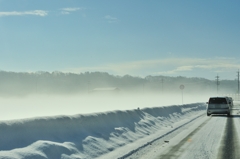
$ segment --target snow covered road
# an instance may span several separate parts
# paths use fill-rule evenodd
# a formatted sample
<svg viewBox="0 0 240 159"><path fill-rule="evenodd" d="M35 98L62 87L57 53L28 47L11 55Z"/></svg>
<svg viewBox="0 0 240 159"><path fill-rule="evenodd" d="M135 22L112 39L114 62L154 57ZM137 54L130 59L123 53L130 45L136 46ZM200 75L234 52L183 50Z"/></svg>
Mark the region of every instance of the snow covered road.
<svg viewBox="0 0 240 159"><path fill-rule="evenodd" d="M155 143L150 144L132 155L127 157L129 159L142 159L146 158L157 159L203 159L235 159L240 158L239 148L240 120L240 115L238 115L238 111L235 111L232 117L228 117L225 115L212 115L210 118L204 115L194 121L186 125L172 134L154 142Z"/></svg>

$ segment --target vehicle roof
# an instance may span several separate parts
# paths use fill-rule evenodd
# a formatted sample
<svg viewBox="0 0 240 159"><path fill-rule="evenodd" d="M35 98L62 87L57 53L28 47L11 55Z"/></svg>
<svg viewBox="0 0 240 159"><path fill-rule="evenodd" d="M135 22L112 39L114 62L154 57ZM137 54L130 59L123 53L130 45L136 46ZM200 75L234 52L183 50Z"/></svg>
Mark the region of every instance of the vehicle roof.
<svg viewBox="0 0 240 159"><path fill-rule="evenodd" d="M209 97L212 98L230 98L228 97L224 96L226 97Z"/></svg>

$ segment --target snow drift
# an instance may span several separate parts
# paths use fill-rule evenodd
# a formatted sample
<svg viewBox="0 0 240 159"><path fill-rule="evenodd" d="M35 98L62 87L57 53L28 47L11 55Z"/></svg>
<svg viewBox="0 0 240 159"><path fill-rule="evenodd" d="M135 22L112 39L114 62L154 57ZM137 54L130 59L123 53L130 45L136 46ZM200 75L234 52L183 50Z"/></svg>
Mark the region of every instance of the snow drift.
<svg viewBox="0 0 240 159"><path fill-rule="evenodd" d="M84 158L96 158L113 151L118 151L118 148L123 147L140 139L155 133L155 132L165 128L166 126L190 116L201 112L206 109L206 105L202 103L196 103L180 106L175 105L173 106L148 108L122 111L113 111L83 115L64 116L44 117L32 118L19 120L1 121L0 124L0 157L5 159L9 158L13 159L14 158L18 159L21 158L28 159L32 158L37 159L50 159L61 158L65 159Z"/></svg>

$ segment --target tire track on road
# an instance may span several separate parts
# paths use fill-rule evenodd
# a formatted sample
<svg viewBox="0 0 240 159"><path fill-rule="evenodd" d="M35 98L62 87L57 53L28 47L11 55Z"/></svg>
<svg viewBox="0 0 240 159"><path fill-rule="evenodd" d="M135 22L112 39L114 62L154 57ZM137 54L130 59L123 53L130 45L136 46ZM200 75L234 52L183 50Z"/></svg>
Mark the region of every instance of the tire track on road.
<svg viewBox="0 0 240 159"><path fill-rule="evenodd" d="M117 158L120 159L124 159L132 155L142 149L148 146L154 142L165 137L181 128L193 122L197 119L204 116L205 114L205 113L198 116L183 124L168 132L153 140L139 147L138 148L131 151L121 157Z"/></svg>
<svg viewBox="0 0 240 159"><path fill-rule="evenodd" d="M203 126L207 124L208 120L209 122L211 118L208 119L201 124L200 126L195 129L188 135L184 138L176 145L171 148L167 153L162 155L156 158L163 159L167 159L178 158L179 156L179 154L178 154L181 147L187 142L188 142L189 138L190 138L200 130Z"/></svg>
<svg viewBox="0 0 240 159"><path fill-rule="evenodd" d="M225 129L225 133L223 139L222 139L220 148L218 154L218 158L216 159L239 159L240 157L239 145L239 141L236 129L234 123L234 117L229 117L227 120L226 126Z"/></svg>

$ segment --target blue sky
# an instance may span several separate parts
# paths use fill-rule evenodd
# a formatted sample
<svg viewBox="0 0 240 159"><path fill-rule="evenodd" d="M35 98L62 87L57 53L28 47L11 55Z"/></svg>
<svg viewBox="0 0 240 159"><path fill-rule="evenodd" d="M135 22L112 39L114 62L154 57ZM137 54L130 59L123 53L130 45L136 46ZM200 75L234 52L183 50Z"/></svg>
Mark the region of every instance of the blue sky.
<svg viewBox="0 0 240 159"><path fill-rule="evenodd" d="M190 1L184 0L180 1L140 0L120 0L116 1L108 0L95 1L77 0L43 0L39 1L23 0L0 0L0 70L19 72L53 71L72 72L77 73L89 71L99 71L108 72L114 75L123 75L128 74L143 77L150 75L181 76L192 77L201 77L210 79L214 79L217 74L223 79L236 79L237 72L240 67L240 29L240 1L211 1L207 0L195 1Z"/></svg>

